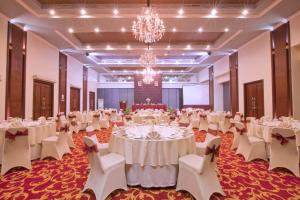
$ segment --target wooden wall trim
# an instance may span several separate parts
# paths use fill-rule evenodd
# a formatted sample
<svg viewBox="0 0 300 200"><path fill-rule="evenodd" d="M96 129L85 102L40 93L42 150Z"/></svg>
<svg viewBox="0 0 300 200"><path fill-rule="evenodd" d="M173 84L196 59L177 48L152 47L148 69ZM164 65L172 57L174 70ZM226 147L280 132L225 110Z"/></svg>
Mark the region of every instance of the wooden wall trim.
<svg viewBox="0 0 300 200"><path fill-rule="evenodd" d="M287 116L291 116L293 112L292 101L292 90L291 69L291 65L290 28L289 22L280 26L270 33L271 39L271 47L272 77L273 107L273 117Z"/></svg>
<svg viewBox="0 0 300 200"><path fill-rule="evenodd" d="M6 90L5 113L5 118L12 117L16 117L25 118L25 100L26 72L26 64L27 42L27 33L17 26L8 22L7 57Z"/></svg>
<svg viewBox="0 0 300 200"><path fill-rule="evenodd" d="M58 111L60 112L64 112L66 115L67 105L67 57L64 53L63 55L60 51L59 56L59 82L58 89L59 87L58 104Z"/></svg>
<svg viewBox="0 0 300 200"><path fill-rule="evenodd" d="M214 66L210 66L212 67L209 67L209 104L212 110L214 110Z"/></svg>
<svg viewBox="0 0 300 200"><path fill-rule="evenodd" d="M82 107L83 111L87 111L87 104L88 90L87 92L88 84L87 86L88 82L88 68L84 66L83 67L83 105Z"/></svg>
<svg viewBox="0 0 300 200"><path fill-rule="evenodd" d="M238 52L235 52L229 56L229 60L230 76L230 94L231 106L231 110L232 114L234 114L239 111L239 94L238 85L239 81L238 76Z"/></svg>

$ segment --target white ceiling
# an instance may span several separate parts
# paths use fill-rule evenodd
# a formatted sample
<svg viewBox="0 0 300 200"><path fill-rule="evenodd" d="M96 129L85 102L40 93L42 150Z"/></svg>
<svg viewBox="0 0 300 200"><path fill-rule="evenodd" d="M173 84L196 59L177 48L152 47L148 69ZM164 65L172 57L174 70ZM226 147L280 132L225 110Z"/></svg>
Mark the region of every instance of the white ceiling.
<svg viewBox="0 0 300 200"><path fill-rule="evenodd" d="M210 44L210 49L208 49L206 44L191 45L191 49L185 49L189 42L188 36L185 42L177 43L172 46L172 37L169 43L162 43L154 44L152 48L160 60L159 67L186 67L189 69L185 73L200 71L204 67L209 66L222 57L231 53L236 49L262 32L271 29L281 23L286 22L287 18L292 15L300 9L300 0L261 0L257 6L253 7L247 6L247 0L243 6L229 7L225 7L220 4L208 5L200 7L196 6L155 6L155 8L164 22L167 32L171 32L175 26L176 32L172 34L176 37L176 33L187 33L196 32L200 26L204 32L213 32L224 33L214 43ZM133 21L140 12L140 5L120 5L116 4L106 5L99 5L91 7L87 5L55 5L44 7L38 4L37 0L0 0L0 12L12 19L11 22L19 24L27 29L36 33L66 53L74 57L83 63L92 67L100 73L113 73L109 67L126 67L137 66L136 59L144 50L146 45L142 43L116 43L108 44L104 42L95 44L89 44L91 49L87 49L86 44L82 44L74 35L68 32L69 27L73 29L75 33L93 32L96 27L100 29L100 32L120 32L123 26L129 33ZM216 17L209 16L210 12L213 7L217 7L218 13ZM249 13L246 17L241 17L241 11L245 8L249 9ZM87 52L99 56L95 59L89 59L86 55ZM80 8L84 7L87 12L85 17L80 16ZM183 7L185 13L179 17L178 10ZM113 14L113 9L117 6L119 13L117 16ZM211 52L211 56L198 56L204 52ZM54 9L56 14L53 16L49 14L50 9ZM112 50L106 50L107 45L111 46ZM225 27L229 29L229 32L224 32ZM130 51L126 48L130 44ZM170 45L170 50L166 47ZM192 63L189 61L196 60ZM182 63L178 63L179 59Z"/></svg>

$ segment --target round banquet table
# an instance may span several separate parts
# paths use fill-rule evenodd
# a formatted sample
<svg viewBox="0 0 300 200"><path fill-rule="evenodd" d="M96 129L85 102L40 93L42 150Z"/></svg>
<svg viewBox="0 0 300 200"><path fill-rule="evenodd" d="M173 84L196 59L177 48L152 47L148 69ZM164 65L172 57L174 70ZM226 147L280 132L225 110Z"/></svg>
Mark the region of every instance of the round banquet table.
<svg viewBox="0 0 300 200"><path fill-rule="evenodd" d="M185 129L174 126L160 125L153 126L149 125L142 125L136 126L125 127L125 134L120 131L112 134L109 145L110 152L119 154L125 156L126 164L127 184L132 186L135 185L140 185L144 187L167 187L176 185L178 162L179 157L189 154L192 154L196 152L195 147L195 139L191 131L189 134L182 134ZM160 139L147 139L147 136L152 128L160 134Z"/></svg>
<svg viewBox="0 0 300 200"><path fill-rule="evenodd" d="M22 122L23 126L27 128L28 130L28 139L31 149L31 159L33 160L39 158L40 158L41 148L41 143L43 139L48 137L53 136L56 134L56 123L51 121L52 122L48 121L46 123L42 124L36 121L31 121L33 122ZM0 147L1 151L0 152L0 158L2 158L3 149L4 145L5 133L7 129L8 131L9 125L9 123L5 124L0 124Z"/></svg>

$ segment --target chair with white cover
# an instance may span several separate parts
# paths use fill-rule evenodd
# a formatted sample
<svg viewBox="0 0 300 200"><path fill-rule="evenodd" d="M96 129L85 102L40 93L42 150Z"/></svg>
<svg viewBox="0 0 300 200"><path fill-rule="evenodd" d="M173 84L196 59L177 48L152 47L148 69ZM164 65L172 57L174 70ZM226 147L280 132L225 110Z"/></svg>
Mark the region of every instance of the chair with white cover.
<svg viewBox="0 0 300 200"><path fill-rule="evenodd" d="M57 160L61 160L64 154L71 153L71 151L68 143L69 137L68 128L66 127L61 127L61 129L58 135L49 137L42 140L42 146L41 159L43 159L47 157L51 157L57 159Z"/></svg>
<svg viewBox="0 0 300 200"><path fill-rule="evenodd" d="M212 138L217 137L218 133L218 124L212 123L211 122L208 126L208 130L206 134L206 136L204 142L196 142L196 151L197 155L203 156L205 152L205 150L209 142Z"/></svg>
<svg viewBox="0 0 300 200"><path fill-rule="evenodd" d="M229 115L227 115L225 116L223 121L220 121L220 130L224 133L225 133L231 130L231 121L230 123L231 116Z"/></svg>
<svg viewBox="0 0 300 200"><path fill-rule="evenodd" d="M179 158L179 170L176 191L183 190L187 191L193 195L197 200L206 200L210 199L211 195L214 193L219 193L225 196L219 181L217 174L216 157L219 151L221 138L219 137L215 137L210 139L207 146L204 157L193 154L187 155Z"/></svg>
<svg viewBox="0 0 300 200"><path fill-rule="evenodd" d="M162 123L169 123L170 121L170 116L166 114L162 114L159 118L159 122Z"/></svg>
<svg viewBox="0 0 300 200"><path fill-rule="evenodd" d="M200 120L199 131L207 131L208 130L208 126L207 115L205 114L200 114Z"/></svg>
<svg viewBox="0 0 300 200"><path fill-rule="evenodd" d="M77 122L76 117L74 120L74 118L70 120L70 132L73 133L79 133L80 128L80 124Z"/></svg>
<svg viewBox="0 0 300 200"><path fill-rule="evenodd" d="M90 189L94 192L97 200L103 200L113 191L118 189L122 189L127 190L127 186L125 172L125 158L118 154L112 153L102 156L98 149L97 144L94 140L89 137L85 136L83 139L85 144L89 149L89 151L92 155L91 169L89 173L88 178L84 187L83 191Z"/></svg>
<svg viewBox="0 0 300 200"><path fill-rule="evenodd" d="M29 141L28 136L28 129L26 128L21 127L19 128L9 128L5 133L5 135L3 147L3 151L1 163L2 163L1 170L1 175L4 175L6 172L15 167L24 167L28 169L31 169L31 154Z"/></svg>
<svg viewBox="0 0 300 200"><path fill-rule="evenodd" d="M95 141L93 142L97 143L97 146L99 151L101 155L105 155L109 153L109 144L107 143L100 143L99 144L98 139L95 132L94 133L94 128L92 126L88 126L86 129L86 133L88 137L89 137L93 140ZM92 155L89 151L88 154L88 159L89 163L88 165L88 169L90 169L91 165L90 163L92 162ZM86 148L87 150L89 149L87 148Z"/></svg>
<svg viewBox="0 0 300 200"><path fill-rule="evenodd" d="M103 119L102 117L99 121L100 127L100 129L108 129L110 126L109 120L105 117Z"/></svg>
<svg viewBox="0 0 300 200"><path fill-rule="evenodd" d="M239 122L242 120L242 113L238 112L237 111L233 119L234 121Z"/></svg>
<svg viewBox="0 0 300 200"><path fill-rule="evenodd" d="M236 154L241 154L245 159L245 161L251 161L255 159L262 159L267 161L267 158L266 145L264 140L260 138L252 136L247 136L247 131L243 123L239 122L236 122L235 125L236 133L239 134L239 140L238 147L236 151Z"/></svg>
<svg viewBox="0 0 300 200"><path fill-rule="evenodd" d="M270 146L270 155L269 170L279 167L285 168L289 170L295 175L299 178L299 151L297 150L295 133L293 129L281 128L274 128L272 131L272 138Z"/></svg>
<svg viewBox="0 0 300 200"><path fill-rule="evenodd" d="M100 114L94 114L93 117L92 121L91 126L94 126L92 127L96 130L101 130L100 123Z"/></svg>

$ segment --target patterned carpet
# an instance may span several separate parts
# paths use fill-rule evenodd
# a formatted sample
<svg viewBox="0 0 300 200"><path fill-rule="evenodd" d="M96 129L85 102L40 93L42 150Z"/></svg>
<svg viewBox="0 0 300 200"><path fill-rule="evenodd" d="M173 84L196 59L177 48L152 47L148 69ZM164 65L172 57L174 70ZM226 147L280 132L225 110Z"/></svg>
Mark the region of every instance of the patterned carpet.
<svg viewBox="0 0 300 200"><path fill-rule="evenodd" d="M18 200L31 199L96 199L92 193L84 193L81 191L87 178L87 158L83 148L82 138L85 134L83 131L78 134L74 134L74 139L76 146L71 155L65 155L62 161L48 159L44 160L37 160L32 162L32 171L21 169L14 169L5 175L0 177L0 199L14 199ZM226 197L214 194L211 199L264 199L268 200L272 199L293 200L300 199L300 178L297 178L285 170L268 171L268 163L264 161L258 160L248 163L244 162L243 158L234 154L235 153L229 149L232 141L232 135L220 133L222 140L220 156L218 160L218 167L220 174L220 181L226 195ZM110 200L118 200L122 199L131 200L151 200L155 199L164 200L189 200L194 198L186 192L176 192L174 188L150 189L145 189L138 187L130 187L128 191L116 191L107 198ZM111 134L111 130L105 130L96 133L101 142L107 142ZM195 131L196 141L203 141L206 133Z"/></svg>

